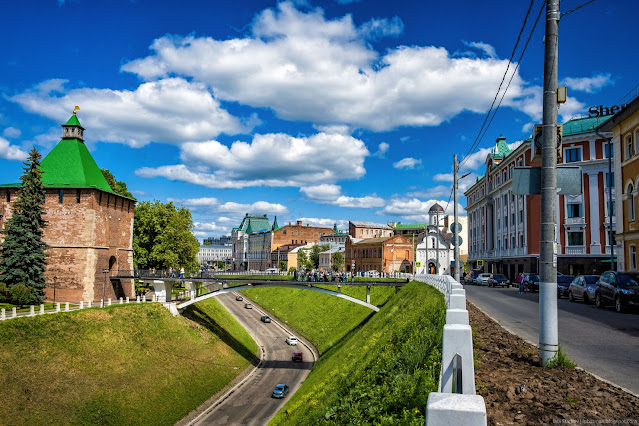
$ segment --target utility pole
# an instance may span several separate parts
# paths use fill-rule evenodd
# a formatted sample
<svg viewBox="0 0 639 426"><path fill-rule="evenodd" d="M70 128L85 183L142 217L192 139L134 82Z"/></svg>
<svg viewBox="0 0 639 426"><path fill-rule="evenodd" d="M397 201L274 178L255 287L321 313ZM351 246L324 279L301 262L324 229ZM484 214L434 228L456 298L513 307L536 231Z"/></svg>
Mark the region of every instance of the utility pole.
<svg viewBox="0 0 639 426"><path fill-rule="evenodd" d="M559 0L547 0L546 5L546 20L545 41L542 138L541 199L540 275L539 318L539 355L544 365L555 356L558 350L557 279L556 228L556 211L557 189L556 169L557 159L557 90L558 48Z"/></svg>
<svg viewBox="0 0 639 426"><path fill-rule="evenodd" d="M457 160L457 156L455 153L454 157L453 174L453 189L454 195L453 199L454 203L454 213L453 228L454 237L453 235L454 243L454 277L455 281L459 282L460 278L459 265L459 240L458 242L459 234L458 218L457 195L458 186L457 177L458 167Z"/></svg>

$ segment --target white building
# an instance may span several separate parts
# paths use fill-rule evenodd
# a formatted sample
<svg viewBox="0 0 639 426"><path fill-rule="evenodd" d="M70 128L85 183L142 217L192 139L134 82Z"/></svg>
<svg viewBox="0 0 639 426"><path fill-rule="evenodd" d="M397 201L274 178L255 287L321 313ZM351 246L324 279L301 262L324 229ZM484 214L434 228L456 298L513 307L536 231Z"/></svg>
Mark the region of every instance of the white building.
<svg viewBox="0 0 639 426"><path fill-rule="evenodd" d="M416 272L423 274L451 275L451 261L454 259L453 248L451 241L453 234L447 231L448 223L448 218L444 213L444 209L436 202L429 210L429 223L426 236L417 244L416 261Z"/></svg>
<svg viewBox="0 0 639 426"><path fill-rule="evenodd" d="M338 266L337 271L341 273L344 269L344 264L345 244L334 244L336 245L331 245L330 249L319 253L319 266L320 270L327 271L333 270L332 257L334 253L342 253L342 263Z"/></svg>
<svg viewBox="0 0 639 426"><path fill-rule="evenodd" d="M210 264L230 261L232 257L232 251L233 247L226 245L201 245L198 254L195 256L200 264Z"/></svg>

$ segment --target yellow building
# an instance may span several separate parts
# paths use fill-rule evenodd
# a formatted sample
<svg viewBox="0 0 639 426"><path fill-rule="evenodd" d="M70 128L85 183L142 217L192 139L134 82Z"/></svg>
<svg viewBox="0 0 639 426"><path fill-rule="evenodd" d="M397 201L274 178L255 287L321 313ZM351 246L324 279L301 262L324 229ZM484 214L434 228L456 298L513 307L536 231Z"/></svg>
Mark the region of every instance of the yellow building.
<svg viewBox="0 0 639 426"><path fill-rule="evenodd" d="M601 131L609 131L613 132L614 166L615 186L618 190L616 192L616 214L617 232L615 236L617 243L617 270L624 271L637 271L637 250L639 246L639 96L626 105L608 121L601 126Z"/></svg>

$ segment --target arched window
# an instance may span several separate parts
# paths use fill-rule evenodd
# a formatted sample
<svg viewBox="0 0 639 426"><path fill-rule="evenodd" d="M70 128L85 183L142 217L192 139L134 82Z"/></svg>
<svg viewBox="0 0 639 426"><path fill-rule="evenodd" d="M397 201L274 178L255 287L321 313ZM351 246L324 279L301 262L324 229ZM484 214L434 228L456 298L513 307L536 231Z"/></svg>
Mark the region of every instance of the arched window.
<svg viewBox="0 0 639 426"><path fill-rule="evenodd" d="M625 146L626 148L626 160L631 158L633 155L633 151L632 136L630 135L629 134L626 138Z"/></svg>
<svg viewBox="0 0 639 426"><path fill-rule="evenodd" d="M628 207L629 221L634 221L635 219L635 206L634 193L633 195L634 190L633 186L631 183L628 187L627 193L628 201Z"/></svg>

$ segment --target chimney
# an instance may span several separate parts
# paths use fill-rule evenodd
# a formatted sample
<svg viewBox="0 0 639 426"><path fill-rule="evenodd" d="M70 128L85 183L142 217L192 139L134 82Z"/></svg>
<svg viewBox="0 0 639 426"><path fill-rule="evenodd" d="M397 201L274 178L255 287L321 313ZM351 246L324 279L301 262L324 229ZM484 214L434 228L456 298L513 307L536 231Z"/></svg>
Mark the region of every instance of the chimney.
<svg viewBox="0 0 639 426"><path fill-rule="evenodd" d="M302 226L302 221L300 220L297 221L297 226Z"/></svg>

